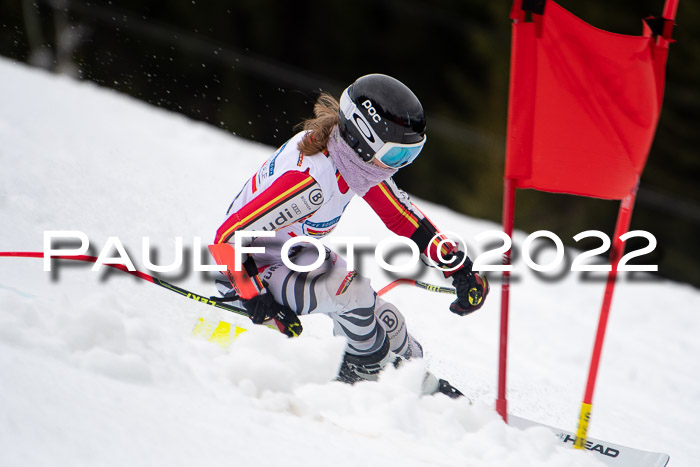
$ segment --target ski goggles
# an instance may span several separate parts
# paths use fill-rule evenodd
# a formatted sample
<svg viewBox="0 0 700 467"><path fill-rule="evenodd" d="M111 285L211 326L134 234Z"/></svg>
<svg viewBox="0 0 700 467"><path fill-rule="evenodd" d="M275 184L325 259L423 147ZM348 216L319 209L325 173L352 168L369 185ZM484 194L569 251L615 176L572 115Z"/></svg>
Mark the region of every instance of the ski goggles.
<svg viewBox="0 0 700 467"><path fill-rule="evenodd" d="M400 168L405 166L414 161L421 151L427 139L425 134L420 142L411 144L404 144L389 142L383 144L383 146L368 160L377 159L385 165L394 168Z"/></svg>
<svg viewBox="0 0 700 467"><path fill-rule="evenodd" d="M386 166L393 168L401 168L413 162L419 154L425 144L427 138L424 134L419 142L406 144L391 142L384 142L376 133L367 119L349 96L347 88L340 97L340 109L346 120L352 124L364 141L364 145L368 150L356 152L363 161L370 162L375 158ZM368 108L367 117L373 119L380 118L375 112L374 116Z"/></svg>

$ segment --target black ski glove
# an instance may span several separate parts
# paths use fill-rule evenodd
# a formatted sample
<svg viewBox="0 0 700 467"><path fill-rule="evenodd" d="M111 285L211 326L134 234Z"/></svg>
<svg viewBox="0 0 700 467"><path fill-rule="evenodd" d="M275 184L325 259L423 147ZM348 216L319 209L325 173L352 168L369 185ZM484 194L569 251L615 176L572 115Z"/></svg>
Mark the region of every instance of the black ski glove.
<svg viewBox="0 0 700 467"><path fill-rule="evenodd" d="M300 335L303 329L301 324L295 312L289 308L276 302L270 293L265 292L243 302L243 305L249 313L251 319L254 324L262 324L276 329L289 337L296 337Z"/></svg>
<svg viewBox="0 0 700 467"><path fill-rule="evenodd" d="M481 308L490 289L485 276L477 272L473 272L467 268L463 268L456 271L452 274L453 284L457 293L457 298L450 306L451 311L461 316L467 315Z"/></svg>

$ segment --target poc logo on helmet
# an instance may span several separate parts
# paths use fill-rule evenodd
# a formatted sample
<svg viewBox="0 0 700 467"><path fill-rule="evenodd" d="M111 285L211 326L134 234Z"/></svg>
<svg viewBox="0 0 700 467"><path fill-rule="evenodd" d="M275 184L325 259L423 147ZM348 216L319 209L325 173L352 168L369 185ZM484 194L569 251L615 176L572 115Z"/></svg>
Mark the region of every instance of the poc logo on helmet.
<svg viewBox="0 0 700 467"><path fill-rule="evenodd" d="M375 108L372 105L371 101L368 99L361 103L363 107L368 110L369 115L375 123L379 123L381 121L381 117L377 112Z"/></svg>

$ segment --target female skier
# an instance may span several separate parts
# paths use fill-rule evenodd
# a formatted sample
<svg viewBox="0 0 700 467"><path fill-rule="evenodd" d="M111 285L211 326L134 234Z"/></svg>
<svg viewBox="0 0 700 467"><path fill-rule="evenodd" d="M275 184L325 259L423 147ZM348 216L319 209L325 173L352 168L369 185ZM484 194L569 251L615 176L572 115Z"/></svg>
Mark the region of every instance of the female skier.
<svg viewBox="0 0 700 467"><path fill-rule="evenodd" d="M263 231L272 236L240 237L238 248L264 247L264 252L244 253L242 266L236 270L229 264L225 276L217 280L217 288L224 298L241 299L255 324L272 324L287 335L296 335L302 330L297 316L313 313L326 313L334 322L334 334L344 336L348 343L337 379L351 384L361 380L376 380L379 373L387 364L423 356L422 347L407 330L404 317L395 306L378 297L367 279L347 270L345 260L326 247L322 266L307 272L297 272L287 267L281 259L283 243L295 236L324 237L334 229L348 203L357 195L367 202L391 231L414 241L421 252L445 269L464 261L458 269L444 272L445 277L451 277L458 298L449 306L452 312L464 316L480 308L490 289L485 277L471 269L472 262L451 243L444 244L441 253L436 250L438 230L411 202L408 196L398 188L390 177L417 158L426 141L424 111L417 97L401 82L387 75L373 74L359 78L343 92L339 102L329 95L322 93L314 107L315 117L304 122L303 130L278 149L246 183L229 207L226 219L217 231L212 253L219 264L228 264L214 249L218 246L232 247L236 232ZM289 249L289 259L298 266L311 265L319 259L319 252L313 245L301 243ZM455 397L462 394L446 382L427 373L422 392L429 394L439 391Z"/></svg>

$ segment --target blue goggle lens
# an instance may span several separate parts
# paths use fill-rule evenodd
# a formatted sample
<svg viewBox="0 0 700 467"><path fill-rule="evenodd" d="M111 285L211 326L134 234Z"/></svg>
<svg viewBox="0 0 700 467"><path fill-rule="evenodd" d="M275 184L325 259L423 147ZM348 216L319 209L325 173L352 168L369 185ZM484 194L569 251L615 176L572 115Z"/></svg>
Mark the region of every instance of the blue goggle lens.
<svg viewBox="0 0 700 467"><path fill-rule="evenodd" d="M424 145L409 147L393 147L380 157L381 162L390 167L399 168L409 164L414 161L421 151Z"/></svg>

